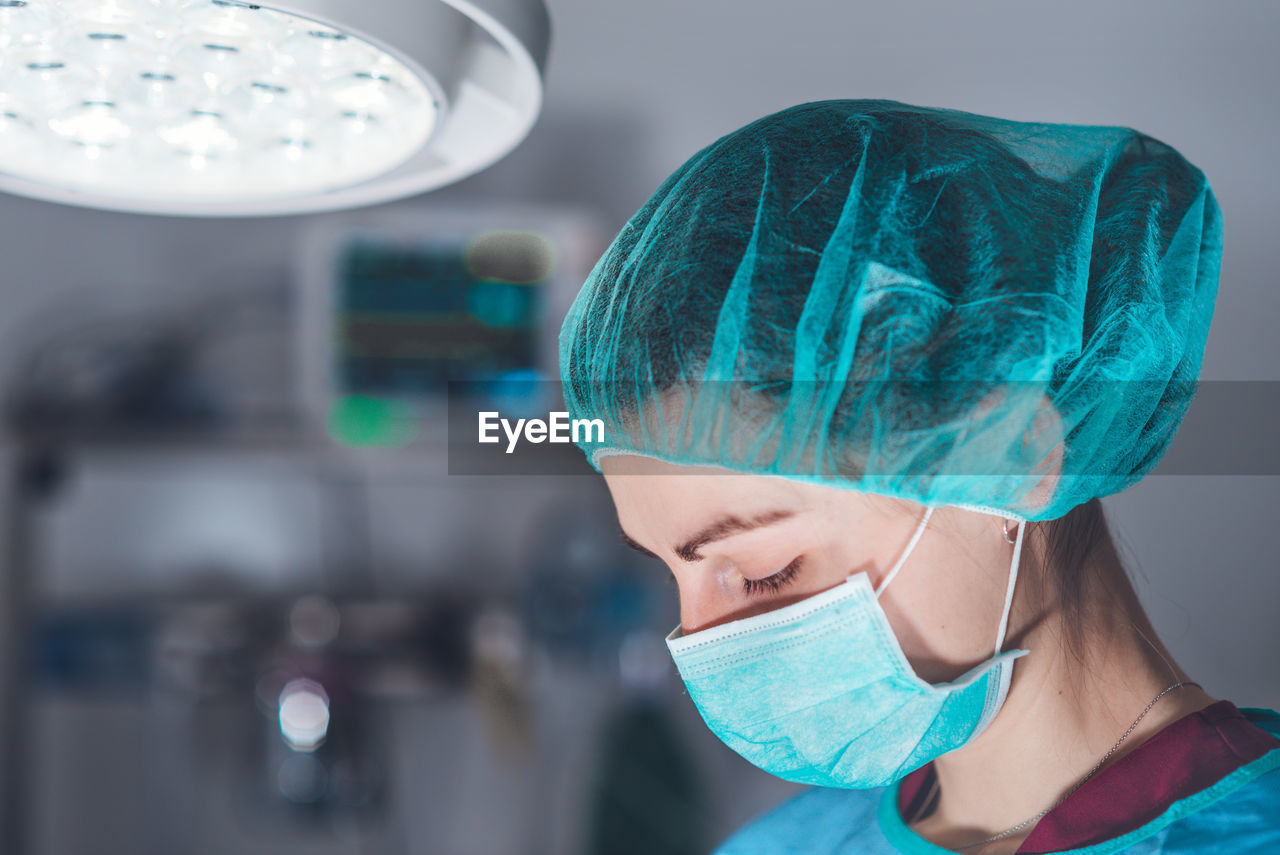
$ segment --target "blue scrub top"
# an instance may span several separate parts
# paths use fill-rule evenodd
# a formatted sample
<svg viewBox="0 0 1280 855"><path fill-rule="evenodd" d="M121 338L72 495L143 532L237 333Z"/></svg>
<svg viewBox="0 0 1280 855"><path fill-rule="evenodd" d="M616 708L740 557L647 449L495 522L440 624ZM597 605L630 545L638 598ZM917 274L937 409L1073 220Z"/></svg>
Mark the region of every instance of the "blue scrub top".
<svg viewBox="0 0 1280 855"><path fill-rule="evenodd" d="M1155 819L1119 837L1082 848L1060 851L1074 855L1186 855L1223 852L1232 855L1280 855L1280 747L1244 764L1201 791L1173 802ZM872 790L810 789L738 831L715 852L719 855L950 855L951 851L935 845L911 831L898 812L900 783ZM1280 738L1280 713L1249 709L1251 722Z"/></svg>

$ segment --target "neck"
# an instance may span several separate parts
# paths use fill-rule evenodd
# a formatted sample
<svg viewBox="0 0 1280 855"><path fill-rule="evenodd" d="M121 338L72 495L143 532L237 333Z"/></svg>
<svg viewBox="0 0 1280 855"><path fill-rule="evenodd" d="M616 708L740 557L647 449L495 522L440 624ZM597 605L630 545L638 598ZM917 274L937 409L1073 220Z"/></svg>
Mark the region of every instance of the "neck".
<svg viewBox="0 0 1280 855"><path fill-rule="evenodd" d="M1053 805L1094 768L1157 695L1169 686L1189 679L1161 647L1118 563L1103 577L1113 580L1089 607L1095 618L1088 629L1089 649L1077 655L1067 645L1067 628L1061 609L1051 608L1021 625L1030 627L1009 645L1032 651L1017 662L1007 702L990 726L971 743L934 761L940 791L936 809L913 826L918 833L941 847L956 849L1016 826ZM1207 706L1213 700L1193 684L1164 694L1107 760L1109 766L1173 721ZM1030 822L1025 828L990 844L963 849L975 855L1003 855L1014 852L1036 824Z"/></svg>

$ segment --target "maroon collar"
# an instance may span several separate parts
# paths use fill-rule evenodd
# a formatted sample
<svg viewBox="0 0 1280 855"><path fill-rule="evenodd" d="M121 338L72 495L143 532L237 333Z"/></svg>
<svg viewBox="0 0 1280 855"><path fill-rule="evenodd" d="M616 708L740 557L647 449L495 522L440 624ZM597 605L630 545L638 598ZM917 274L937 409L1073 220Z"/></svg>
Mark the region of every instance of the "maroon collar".
<svg viewBox="0 0 1280 855"><path fill-rule="evenodd" d="M1018 850L1018 855L1040 855L1089 846L1121 836L1160 816L1172 803L1207 788L1236 769L1280 747L1280 740L1253 724L1231 701L1221 701L1178 719L1096 775L1042 818ZM908 775L899 786L898 807L902 816L912 816L927 793L934 774L931 763Z"/></svg>

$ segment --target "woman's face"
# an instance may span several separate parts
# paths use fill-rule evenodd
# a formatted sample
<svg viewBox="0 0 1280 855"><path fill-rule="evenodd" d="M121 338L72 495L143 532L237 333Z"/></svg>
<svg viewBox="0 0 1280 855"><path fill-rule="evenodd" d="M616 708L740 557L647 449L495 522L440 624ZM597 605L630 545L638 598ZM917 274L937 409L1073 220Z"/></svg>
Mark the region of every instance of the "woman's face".
<svg viewBox="0 0 1280 855"><path fill-rule="evenodd" d="M687 634L786 605L842 583L849 575L866 572L875 587L901 554L923 514L922 506L853 491L704 467L680 466L633 455L607 456L600 464L616 507L623 537L631 545L665 563L679 590L682 631ZM951 680L992 655L1006 587L1012 548L1003 537L1002 519L953 508L936 509L920 542L880 600L905 654L921 678L933 683Z"/></svg>

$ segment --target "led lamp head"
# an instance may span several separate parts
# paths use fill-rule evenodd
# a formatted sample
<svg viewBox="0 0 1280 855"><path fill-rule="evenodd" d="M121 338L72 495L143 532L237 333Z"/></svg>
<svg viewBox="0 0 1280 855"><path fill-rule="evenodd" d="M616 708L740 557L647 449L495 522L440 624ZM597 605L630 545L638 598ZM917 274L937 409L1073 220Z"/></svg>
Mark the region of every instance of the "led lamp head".
<svg viewBox="0 0 1280 855"><path fill-rule="evenodd" d="M504 156L525 137L540 111L549 26L544 0L285 0L267 5L236 0L0 0L0 190L63 203L145 213L216 216L277 215L331 210L387 201L441 187L479 171Z"/></svg>

